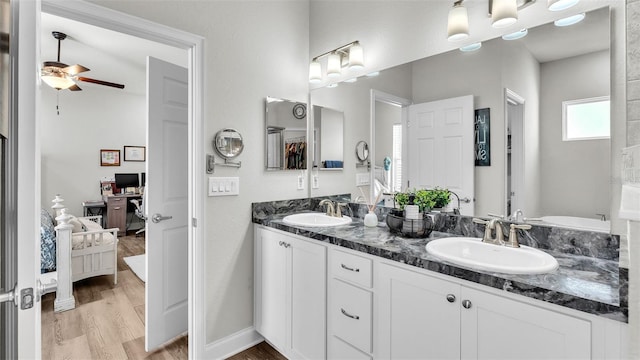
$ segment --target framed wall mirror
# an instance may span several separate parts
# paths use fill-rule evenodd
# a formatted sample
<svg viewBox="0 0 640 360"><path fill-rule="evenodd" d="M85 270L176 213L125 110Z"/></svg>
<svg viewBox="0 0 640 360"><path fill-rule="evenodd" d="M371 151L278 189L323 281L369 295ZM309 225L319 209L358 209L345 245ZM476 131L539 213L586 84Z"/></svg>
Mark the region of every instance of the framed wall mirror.
<svg viewBox="0 0 640 360"><path fill-rule="evenodd" d="M527 36L513 42L499 38L484 42L477 52L464 52L455 50L384 70L376 77L360 77L357 82L336 87L311 90L312 101L343 109L348 114L347 133L360 135L369 131L371 164L387 151L393 128L384 129L370 113L373 106L371 92L375 90L407 99L416 104L470 94L474 95L474 109L489 108L491 117L491 166L475 167L475 216L485 216L489 213L508 215L518 209L508 207L513 171L520 167L523 184L521 208L525 217L561 216L600 221L603 213L607 220L616 216L611 210L611 145L613 137L624 134L624 119L611 119L612 126L618 126L609 139L562 142L562 101L610 95L611 72L610 55L610 9L605 7L587 13L582 22L570 27L557 27L552 23L529 29ZM519 124L509 109L507 89L523 100L524 122ZM402 163L402 170L391 180L406 189L406 173L411 165ZM402 134L396 137L396 145L406 150L407 121L400 119ZM360 194L353 179L344 179L345 192ZM518 160L511 160L508 155L515 146L520 146L524 155ZM514 130L521 132L521 144L515 144ZM354 143L360 139L346 138Z"/></svg>
<svg viewBox="0 0 640 360"><path fill-rule="evenodd" d="M265 142L266 146L265 151L265 168L268 170L302 170L307 169L307 155L308 151L307 130L307 107L306 103L270 97L266 97L265 120Z"/></svg>

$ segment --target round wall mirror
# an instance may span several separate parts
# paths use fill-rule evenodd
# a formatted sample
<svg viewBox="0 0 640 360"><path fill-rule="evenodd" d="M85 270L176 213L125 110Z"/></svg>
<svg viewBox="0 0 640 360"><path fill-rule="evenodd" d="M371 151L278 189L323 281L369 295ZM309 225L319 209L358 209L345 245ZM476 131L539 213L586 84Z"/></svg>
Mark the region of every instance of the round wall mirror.
<svg viewBox="0 0 640 360"><path fill-rule="evenodd" d="M213 143L213 147L220 156L226 159L232 159L236 157L242 153L244 145L243 144L243 139L241 135L238 131L234 129L227 128L221 130L216 133Z"/></svg>
<svg viewBox="0 0 640 360"><path fill-rule="evenodd" d="M356 155L359 161L363 162L367 160L369 156L369 151L367 142L363 141L359 141L356 146Z"/></svg>

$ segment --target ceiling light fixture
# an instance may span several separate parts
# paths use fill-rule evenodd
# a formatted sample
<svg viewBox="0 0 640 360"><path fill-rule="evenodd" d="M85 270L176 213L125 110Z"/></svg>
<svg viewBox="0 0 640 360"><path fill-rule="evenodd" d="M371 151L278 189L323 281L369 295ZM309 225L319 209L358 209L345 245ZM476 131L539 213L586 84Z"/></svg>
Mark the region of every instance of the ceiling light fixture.
<svg viewBox="0 0 640 360"><path fill-rule="evenodd" d="M575 5L580 1L578 0L548 0L548 10L553 11L561 11L569 8Z"/></svg>
<svg viewBox="0 0 640 360"><path fill-rule="evenodd" d="M322 81L322 67L320 62L320 58L327 57L327 77L333 78L338 77L342 74L342 68L347 67L357 69L364 67L364 56L363 48L357 40L327 52L313 58L310 64L309 71L309 83L318 83Z"/></svg>
<svg viewBox="0 0 640 360"><path fill-rule="evenodd" d="M515 32L508 34L503 35L502 38L504 40L508 40L508 41L512 40L516 40L525 37L528 33L528 29L525 28Z"/></svg>
<svg viewBox="0 0 640 360"><path fill-rule="evenodd" d="M68 89L76 84L72 79L68 77L66 73L56 70L60 70L58 68L44 67L41 72L41 79L48 85L53 88L57 90L61 90Z"/></svg>
<svg viewBox="0 0 640 360"><path fill-rule="evenodd" d="M554 21L554 25L560 27L570 26L578 23L584 19L586 15L585 13L581 13L579 14L578 14L561 19Z"/></svg>

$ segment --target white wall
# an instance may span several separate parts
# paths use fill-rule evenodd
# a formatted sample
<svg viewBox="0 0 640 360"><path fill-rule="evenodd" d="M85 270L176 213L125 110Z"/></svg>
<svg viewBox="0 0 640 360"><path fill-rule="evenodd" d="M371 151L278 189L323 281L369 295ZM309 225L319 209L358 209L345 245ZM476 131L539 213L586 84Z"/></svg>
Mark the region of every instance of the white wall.
<svg viewBox="0 0 640 360"><path fill-rule="evenodd" d="M541 65L541 146L542 164L541 169L542 189L541 206L544 214L553 215L562 214L593 218L599 213L608 215L611 193L609 184L610 178L610 140L562 141L562 101L604 96L609 94L609 74L610 62L608 50L562 60L545 63Z"/></svg>
<svg viewBox="0 0 640 360"><path fill-rule="evenodd" d="M207 198L205 202L207 263L206 278L206 304L207 342L210 343L253 325L253 228L250 209L252 202L307 197L307 190L296 190L297 171L265 171L264 157L265 141L265 97L270 96L305 102L308 96L309 1L147 1L94 1L100 5L203 36L206 41L205 153L213 153L210 143L215 133L223 127L233 127L241 133L245 142L244 152L237 159L243 163L241 169L216 167L215 176L240 176L240 196ZM203 182L207 175L202 173Z"/></svg>
<svg viewBox="0 0 640 360"><path fill-rule="evenodd" d="M317 123L318 117L314 121L314 126L320 128L320 161L333 160L343 160L344 156L344 116L342 112L333 109L323 108L320 109L320 124Z"/></svg>
<svg viewBox="0 0 640 360"><path fill-rule="evenodd" d="M115 173L140 173L145 171L145 162L124 161L124 145L146 146L146 101L144 96L127 93L117 89L88 85L83 86L83 91L57 91L43 84L41 91L42 107L41 148L42 158L41 199L42 207L51 210L51 201L57 194L61 194L69 211L76 216L82 216L83 212L82 201L101 198L99 180L105 176L111 176ZM121 166L100 166L100 149L111 149L120 150ZM59 116L55 109L59 102Z"/></svg>
<svg viewBox="0 0 640 360"><path fill-rule="evenodd" d="M383 167L385 157L393 158L393 124L401 124L402 114L402 108L384 102L376 101L375 106L375 143L376 150L375 154L376 160L373 162L376 166Z"/></svg>

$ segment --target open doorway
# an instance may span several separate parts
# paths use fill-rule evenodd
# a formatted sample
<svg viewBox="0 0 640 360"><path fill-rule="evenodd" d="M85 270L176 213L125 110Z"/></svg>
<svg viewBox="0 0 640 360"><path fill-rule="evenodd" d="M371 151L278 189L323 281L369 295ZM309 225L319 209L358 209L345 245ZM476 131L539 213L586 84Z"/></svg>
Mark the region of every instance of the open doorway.
<svg viewBox="0 0 640 360"><path fill-rule="evenodd" d="M82 19L85 14L92 13L93 17L89 16L85 16L86 19L94 19L91 21L97 21L102 25L104 24L111 25L110 28L120 28L118 25L118 21L128 22L132 20L125 18L124 19L113 18L113 14L109 13L103 14L102 13L100 9L91 5L83 5L79 10L75 8L71 9L67 8L65 4L54 4L46 1L43 5L43 11L66 18L67 14L71 18L75 19L68 19L78 21L78 19ZM193 55L193 49L199 44L201 46L200 39L193 39L182 33L176 36L169 30L164 29L159 32L165 31L171 34L168 36L162 36L162 34L154 34L153 30L145 29L146 31L140 30L151 25L144 23L137 28L137 33L144 33L146 37L153 37L161 39L166 39L166 42L174 44L180 44L184 46L181 50L187 63L188 67L193 69L193 64L199 65L201 60L201 59L189 55ZM198 132L202 125L202 121L200 115L201 111L198 110L198 105L201 104L201 93L198 91L191 91L191 99L189 106L190 106L189 125L189 131L188 138L195 141L189 141L193 146L184 152L194 154L195 150L201 145L200 139L194 139L193 134ZM193 194L199 191L198 189L193 187L191 179L193 178L193 173L202 168L199 166L193 166L189 168L194 172L188 174L189 179L185 183L185 188L188 188L190 205L195 202ZM192 255L194 246L197 246L199 237L193 234L196 232L189 228L189 238L194 241L189 241L189 267L194 266L195 262ZM57 105L56 117L58 111L65 111L70 108L70 104L74 105L82 101L75 100L64 103L56 93L56 107ZM110 129L115 128L120 131L121 136L125 137L128 129L127 127L115 127L112 122L104 121L100 121L96 126ZM98 114L99 110L93 109L95 110L85 115L87 121L91 121ZM201 207L197 206L192 206L190 209L196 210L192 213L195 219L201 212ZM126 28L129 33L136 33L136 26L132 26L128 24L130 26L122 26L122 28ZM84 95L85 98L91 97L93 94L86 90L92 89L87 85L83 94L92 94L90 95ZM85 60L76 60L71 58L66 62L73 63L80 63ZM110 348L102 343L101 351L105 351ZM190 82L191 90L195 87L202 86L199 84L194 84ZM43 185L51 179L43 178L40 181ZM145 146L140 143L130 143L126 145ZM152 174L144 168L147 177L151 178ZM116 359L117 357L122 354L115 350L114 354ZM98 190L98 185L93 179L92 183L95 183L96 193ZM193 302L193 297L189 295L189 303ZM90 152L88 149L77 149L80 151ZM119 331L118 336L122 335L126 331ZM112 288L111 291L117 294L116 288ZM194 334L197 338L199 335L204 336L203 333ZM122 95L120 101L127 102ZM74 205L78 209L77 201L73 201ZM188 293L191 294L192 287L190 285ZM97 162L98 157L97 154L93 163ZM46 155L43 153L43 160L46 160ZM120 161L124 162L124 153ZM191 158L195 160L199 158L196 156ZM44 37L41 42L43 45L45 41ZM140 341L138 337L132 340ZM185 228L189 227L185 221ZM43 199L46 197L43 190ZM44 200L43 201L43 208L46 203ZM176 41L176 37L179 38L180 41ZM43 121L46 121L45 117L43 115ZM72 129L69 131L75 131L78 129ZM76 174L76 172L70 172L70 174ZM188 41L194 40L193 44ZM132 292L136 292L136 290L132 290L129 288ZM132 331L129 333L133 334L136 332ZM94 16L97 14L102 14L99 16ZM106 296L110 296L112 294L106 294ZM84 326L87 328L92 328L89 326ZM78 316L82 317L81 312ZM43 109L45 104L43 100ZM125 144L117 144L121 146ZM98 150L102 150L101 146ZM109 17L109 20L104 18ZM44 53L42 58L45 58ZM186 129L184 134L187 134ZM90 351L92 349L88 346ZM108 78L103 76L104 79ZM98 70L98 67L94 68ZM197 70L193 71L197 73ZM141 86L145 88L145 85ZM154 151L151 148L150 151ZM125 285L123 288L127 288ZM191 341L191 335L190 337L190 343ZM95 20L97 19L102 21ZM120 282L122 282L121 278Z"/></svg>
<svg viewBox="0 0 640 360"><path fill-rule="evenodd" d="M523 192L524 188L524 171L525 167L524 146L524 106L525 100L520 96L509 89L505 89L506 135L507 133L505 157L506 155L506 178L505 207L507 216L516 215L515 212L519 209L525 209Z"/></svg>

